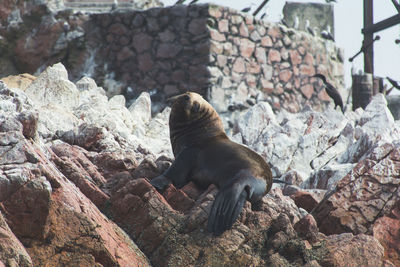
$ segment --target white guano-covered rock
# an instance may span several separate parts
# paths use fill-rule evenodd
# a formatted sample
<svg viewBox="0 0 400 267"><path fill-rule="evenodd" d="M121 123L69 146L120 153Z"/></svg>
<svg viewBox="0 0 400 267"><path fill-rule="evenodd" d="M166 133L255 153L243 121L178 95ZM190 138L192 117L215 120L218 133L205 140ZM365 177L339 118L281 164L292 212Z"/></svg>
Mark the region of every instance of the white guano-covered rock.
<svg viewBox="0 0 400 267"><path fill-rule="evenodd" d="M53 106L61 106L67 110L71 110L75 108L79 103L79 91L74 84L68 80L68 74L66 69L61 63L57 63L50 67L46 68L46 70L40 74L38 78L34 81L31 84L25 91L29 98L34 101L35 105L39 107Z"/></svg>

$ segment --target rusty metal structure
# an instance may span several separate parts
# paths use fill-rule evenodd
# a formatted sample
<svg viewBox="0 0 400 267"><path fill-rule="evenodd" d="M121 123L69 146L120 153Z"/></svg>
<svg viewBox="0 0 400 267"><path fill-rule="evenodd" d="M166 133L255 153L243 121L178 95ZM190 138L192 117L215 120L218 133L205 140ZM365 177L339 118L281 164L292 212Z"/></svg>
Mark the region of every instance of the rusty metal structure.
<svg viewBox="0 0 400 267"><path fill-rule="evenodd" d="M352 62L360 53L364 53L364 74L360 75L353 75L352 79L353 81L352 89L353 103L353 110L359 107L365 108L371 99L371 96L379 92L383 92L383 79L379 77L374 77L374 42L380 39L379 35L374 36L374 34L378 32L399 24L400 24L400 3L396 0L391 0L393 4L397 14L376 23L373 20L373 0L363 0L364 9L363 24L363 28L361 31L364 36L364 39L360 51L348 60Z"/></svg>

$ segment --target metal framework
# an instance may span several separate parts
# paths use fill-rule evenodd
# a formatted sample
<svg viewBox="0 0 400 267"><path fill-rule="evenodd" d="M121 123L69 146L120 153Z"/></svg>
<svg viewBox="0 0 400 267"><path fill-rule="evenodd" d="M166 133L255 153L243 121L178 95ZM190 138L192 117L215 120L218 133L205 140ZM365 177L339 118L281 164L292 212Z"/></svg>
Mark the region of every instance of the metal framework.
<svg viewBox="0 0 400 267"><path fill-rule="evenodd" d="M374 65L373 54L374 56L373 43L374 41L373 34L382 30L386 29L395 25L400 24L400 5L397 0L391 0L398 14L388 18L376 23L373 23L373 0L364 0L364 23L362 31L361 31L364 35L363 47L366 47L363 49L364 55L364 72L374 74ZM367 46L366 44L371 44Z"/></svg>

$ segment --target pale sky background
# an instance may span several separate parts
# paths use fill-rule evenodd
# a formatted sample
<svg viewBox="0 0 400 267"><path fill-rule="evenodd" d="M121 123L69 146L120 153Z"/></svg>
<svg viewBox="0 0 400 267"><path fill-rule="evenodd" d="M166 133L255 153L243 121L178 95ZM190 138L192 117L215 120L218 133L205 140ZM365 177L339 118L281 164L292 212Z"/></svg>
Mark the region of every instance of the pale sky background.
<svg viewBox="0 0 400 267"><path fill-rule="evenodd" d="M351 64L347 59L357 53L361 47L363 36L361 32L363 24L363 0L338 0L334 5L335 40L338 47L344 48L345 52L345 78L346 88L351 87L351 71L352 63L356 70L363 70L363 54L360 54ZM382 77L388 76L400 82L400 44L395 44L394 39L400 39L400 25L396 25L377 33L382 38L374 43L374 51L375 75ZM198 3L207 3L207 2L229 7L240 10L253 4L251 14L262 2L262 0L199 0ZM390 17L396 14L396 10L390 0L379 0L374 2L374 23ZM260 11L258 15L259 16L266 11L267 15L264 19L275 22L280 20L282 16L282 10L286 0L270 0L264 8L265 10ZM173 5L178 0L161 0L165 6ZM304 2L325 3L325 0L316 0L312 1L302 0L292 1L295 2ZM186 0L187 5L191 0Z"/></svg>

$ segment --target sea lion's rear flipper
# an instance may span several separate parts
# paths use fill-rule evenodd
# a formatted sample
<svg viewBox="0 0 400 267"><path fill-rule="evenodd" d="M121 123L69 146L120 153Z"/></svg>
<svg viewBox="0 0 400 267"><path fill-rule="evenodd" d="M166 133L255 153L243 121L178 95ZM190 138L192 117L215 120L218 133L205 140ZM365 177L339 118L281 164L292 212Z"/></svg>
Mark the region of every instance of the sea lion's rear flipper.
<svg viewBox="0 0 400 267"><path fill-rule="evenodd" d="M213 233L214 235L218 235L222 234L225 230L230 229L240 213L247 198L248 194L244 187L237 183L233 183L221 189L218 193L214 201L208 220L208 231Z"/></svg>

